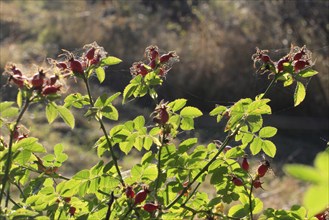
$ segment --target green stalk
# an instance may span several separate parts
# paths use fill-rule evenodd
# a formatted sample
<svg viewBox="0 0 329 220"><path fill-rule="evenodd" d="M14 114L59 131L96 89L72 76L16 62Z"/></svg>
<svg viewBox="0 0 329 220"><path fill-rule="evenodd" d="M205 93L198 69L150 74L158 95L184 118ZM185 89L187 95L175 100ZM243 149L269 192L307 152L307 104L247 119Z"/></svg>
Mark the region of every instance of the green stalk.
<svg viewBox="0 0 329 220"><path fill-rule="evenodd" d="M12 162L12 149L14 136L14 132L15 132L19 123L28 107L30 103L30 101L28 98L25 102L23 107L20 112L12 130L10 132L10 136L8 150L8 154L5 167L5 172L4 176L2 180L2 186L0 196L0 207L3 197L5 188L9 178L9 173L11 168ZM7 197L9 198L10 196L8 193ZM6 207L8 207L8 205L6 202ZM10 182L9 185L8 187L10 187Z"/></svg>
<svg viewBox="0 0 329 220"><path fill-rule="evenodd" d="M125 186L125 184L121 173L118 164L118 160L115 155L115 153L112 146L111 145L110 139L108 135L104 124L101 118L97 116L96 116L98 121L105 136L107 142L109 146L111 156L113 160L117 173L119 177L120 183L121 181L122 186ZM94 107L94 102L92 98L89 84L88 79L84 76L83 78L86 85L87 92L88 94L89 100L91 107Z"/></svg>

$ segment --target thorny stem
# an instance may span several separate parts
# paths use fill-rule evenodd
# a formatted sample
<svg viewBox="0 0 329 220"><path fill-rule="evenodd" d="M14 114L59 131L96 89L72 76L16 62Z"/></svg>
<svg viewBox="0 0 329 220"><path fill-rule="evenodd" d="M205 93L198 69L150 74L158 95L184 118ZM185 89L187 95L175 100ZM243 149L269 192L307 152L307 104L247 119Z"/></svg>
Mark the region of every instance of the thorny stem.
<svg viewBox="0 0 329 220"><path fill-rule="evenodd" d="M107 142L109 146L110 152L111 155L120 181L123 187L125 184L121 173L118 164L118 160L115 155L115 153L112 146L111 145L110 139L108 135L104 124L101 118L97 116L96 116L98 121L105 136ZM91 107L94 107L94 102L91 95L89 83L87 78L84 75L84 78L83 78L86 85L88 95L89 99L89 100Z"/></svg>
<svg viewBox="0 0 329 220"><path fill-rule="evenodd" d="M199 172L194 178L188 185L188 186L184 188L180 194L164 209L170 209L173 205L177 203L179 199L183 196L192 185L202 174L206 172L211 164L216 160L220 153L221 153L238 131L240 127L237 127L235 131L231 134L227 136L221 145L221 146L215 156L205 165L203 169L202 168Z"/></svg>
<svg viewBox="0 0 329 220"><path fill-rule="evenodd" d="M114 198L114 194L115 193L111 192L110 201L109 199L108 205L108 209L106 215L105 220L109 220L111 215L111 207L114 201L115 197Z"/></svg>
<svg viewBox="0 0 329 220"><path fill-rule="evenodd" d="M12 130L10 132L10 136L8 150L8 154L5 167L6 167L4 176L2 180L2 184L0 196L0 207L3 197L5 188L8 181L9 175L10 170L12 162L12 150L14 135L15 132L19 123L23 116L29 105L31 100L30 99L26 99L23 107L20 112ZM8 191L7 199L10 196ZM6 202L6 207L8 207L8 202ZM8 187L10 187L9 185Z"/></svg>

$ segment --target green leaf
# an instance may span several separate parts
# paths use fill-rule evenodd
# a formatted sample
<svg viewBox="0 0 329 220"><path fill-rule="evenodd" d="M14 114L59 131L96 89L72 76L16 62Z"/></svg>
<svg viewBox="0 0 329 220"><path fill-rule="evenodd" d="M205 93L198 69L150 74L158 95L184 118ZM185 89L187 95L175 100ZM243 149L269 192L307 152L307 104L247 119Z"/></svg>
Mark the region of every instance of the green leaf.
<svg viewBox="0 0 329 220"><path fill-rule="evenodd" d="M274 136L277 132L277 128L269 126L265 126L267 127L263 127L259 132L259 137L264 138L269 138Z"/></svg>
<svg viewBox="0 0 329 220"><path fill-rule="evenodd" d="M253 208L253 214L257 214L261 212L263 209L263 202L258 198L256 198L252 200Z"/></svg>
<svg viewBox="0 0 329 220"><path fill-rule="evenodd" d="M275 156L276 152L276 147L273 142L272 142L268 140L264 140L262 145L262 149L266 155L267 155L273 158Z"/></svg>
<svg viewBox="0 0 329 220"><path fill-rule="evenodd" d="M157 168L155 164L150 165L146 166L143 171L141 177L142 180L147 179L151 181L153 181L157 178L158 172Z"/></svg>
<svg viewBox="0 0 329 220"><path fill-rule="evenodd" d="M22 150L18 155L19 156L15 157L14 161L18 163L18 164L25 165L29 160L32 154L31 151L26 150Z"/></svg>
<svg viewBox="0 0 329 220"><path fill-rule="evenodd" d="M104 105L106 106L113 102L116 98L120 96L121 92L118 92L114 94L107 99Z"/></svg>
<svg viewBox="0 0 329 220"><path fill-rule="evenodd" d="M8 108L3 109L5 110L0 111L0 115L2 118L13 117L17 116L19 112L18 108L14 107L10 107Z"/></svg>
<svg viewBox="0 0 329 220"><path fill-rule="evenodd" d="M235 205L230 208L228 214L230 216L240 218L247 216L249 211L248 210L244 205L238 204L239 205Z"/></svg>
<svg viewBox="0 0 329 220"><path fill-rule="evenodd" d="M64 148L62 144L57 144L56 146L55 144L54 151L55 156L57 156L61 154L62 154Z"/></svg>
<svg viewBox="0 0 329 220"><path fill-rule="evenodd" d="M37 143L38 139L33 137L29 137L21 140L13 146L14 149L18 149L23 148L21 149L27 150L31 152L40 153L46 152L45 148L39 143L38 142Z"/></svg>
<svg viewBox="0 0 329 220"><path fill-rule="evenodd" d="M119 114L116 108L112 105L109 105L102 108L101 113L103 116L111 120L115 120L114 121L118 120L119 116Z"/></svg>
<svg viewBox="0 0 329 220"><path fill-rule="evenodd" d="M216 107L208 114L211 116L215 116L221 114L227 110L228 109L224 106L220 106L222 105Z"/></svg>
<svg viewBox="0 0 329 220"><path fill-rule="evenodd" d="M22 217L20 218L27 217L33 217L39 214L38 212L33 211L22 208L20 208L18 209L13 212L11 212L13 213L9 216L16 219L15 217Z"/></svg>
<svg viewBox="0 0 329 220"><path fill-rule="evenodd" d="M134 128L137 130L141 129L141 127L142 129L145 123L145 119L144 116L139 116L137 117L133 120L134 124Z"/></svg>
<svg viewBox="0 0 329 220"><path fill-rule="evenodd" d="M95 69L96 74L99 81L101 84L105 79L105 72L103 68L104 67L99 66L99 67Z"/></svg>
<svg viewBox="0 0 329 220"><path fill-rule="evenodd" d="M15 102L4 101L6 102L1 102L0 105L0 112L2 112L7 109L11 107L14 103Z"/></svg>
<svg viewBox="0 0 329 220"><path fill-rule="evenodd" d="M185 117L183 117L181 121L181 125L180 126L182 130L193 130L194 128L194 122L193 118Z"/></svg>
<svg viewBox="0 0 329 220"><path fill-rule="evenodd" d="M23 94L21 90L20 88L17 94L16 101L19 108L23 107L22 106L23 100ZM0 111L1 113L1 109Z"/></svg>
<svg viewBox="0 0 329 220"><path fill-rule="evenodd" d="M227 123L225 127L225 132L235 128L235 127L240 121L244 115L245 114L238 113L234 113L230 118Z"/></svg>
<svg viewBox="0 0 329 220"><path fill-rule="evenodd" d="M306 91L304 86L301 82L297 82L297 83L294 95L294 105L295 107L299 105L304 99L306 95Z"/></svg>
<svg viewBox="0 0 329 220"><path fill-rule="evenodd" d="M185 99L177 99L173 101L168 104L169 108L170 106L171 111L175 112L183 108L186 104L187 100Z"/></svg>
<svg viewBox="0 0 329 220"><path fill-rule="evenodd" d="M253 114L253 115L270 114L271 114L271 107L266 103L270 102L270 99L262 99L254 101L250 104L249 104L247 112L251 115Z"/></svg>
<svg viewBox="0 0 329 220"><path fill-rule="evenodd" d="M192 118L199 117L203 115L201 111L197 108L189 106L185 107L181 110L180 115L183 117L188 117Z"/></svg>
<svg viewBox="0 0 329 220"><path fill-rule="evenodd" d="M317 74L318 74L318 72L312 69L308 68L306 69L305 69L299 72L298 75L300 75L300 76L305 78L313 76Z"/></svg>
<svg viewBox="0 0 329 220"><path fill-rule="evenodd" d="M54 103L49 103L46 107L46 116L49 124L50 124L57 118L58 114L57 108L56 108Z"/></svg>
<svg viewBox="0 0 329 220"><path fill-rule="evenodd" d="M122 60L116 57L112 56L109 56L101 60L101 64L99 65L104 66L109 66L118 64L122 62Z"/></svg>
<svg viewBox="0 0 329 220"><path fill-rule="evenodd" d="M66 107L62 106L57 106L57 109L60 116L69 127L71 127L71 129L73 129L75 125L75 120L73 115Z"/></svg>
<svg viewBox="0 0 329 220"><path fill-rule="evenodd" d="M261 138L257 137L256 136L250 145L250 148L252 155L256 155L257 154L261 151L263 143L263 140Z"/></svg>
<svg viewBox="0 0 329 220"><path fill-rule="evenodd" d="M198 139L196 138L190 138L186 140L181 143L180 144L178 148L178 152L180 153L184 153L185 152L195 145L197 143Z"/></svg>
<svg viewBox="0 0 329 220"><path fill-rule="evenodd" d="M326 185L313 186L309 187L304 196L303 203L307 210L308 208L308 214L309 216L313 216L316 214L321 212L327 208L329 199L329 189L328 184L324 184Z"/></svg>
<svg viewBox="0 0 329 220"><path fill-rule="evenodd" d="M137 89L139 85L137 84L128 84L125 88L123 92L123 99L122 103L124 104L128 98L129 98L134 94Z"/></svg>
<svg viewBox="0 0 329 220"><path fill-rule="evenodd" d="M296 178L307 182L311 182L316 184L321 182L323 177L321 176L317 170L312 167L300 164L290 164L284 166L284 171L288 174Z"/></svg>
<svg viewBox="0 0 329 220"><path fill-rule="evenodd" d="M90 174L89 170L85 170L87 169L83 170L82 170L75 174L72 178L72 179L79 180L88 180L90 175Z"/></svg>
<svg viewBox="0 0 329 220"><path fill-rule="evenodd" d="M261 115L249 115L246 120L247 120L247 122L251 132L254 133L260 130L263 124L263 120Z"/></svg>

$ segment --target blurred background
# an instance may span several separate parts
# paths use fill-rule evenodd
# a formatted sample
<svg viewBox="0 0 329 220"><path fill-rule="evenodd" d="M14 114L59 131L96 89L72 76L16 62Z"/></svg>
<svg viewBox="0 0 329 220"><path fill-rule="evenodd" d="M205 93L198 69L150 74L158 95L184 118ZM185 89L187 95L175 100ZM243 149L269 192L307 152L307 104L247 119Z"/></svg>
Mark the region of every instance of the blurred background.
<svg viewBox="0 0 329 220"><path fill-rule="evenodd" d="M297 108L293 108L294 87L284 88L279 82L269 93L274 114L264 123L279 127L277 142L279 159L298 161L307 163L311 161L316 152L324 148L328 140L329 62L328 21L329 1L316 0L292 1L258 1L238 0L234 1L216 0L123 0L60 0L56 1L38 0L1 0L1 24L0 43L1 56L0 65L2 71L7 62L19 63L23 69L28 69L32 64L43 65L47 57L57 58L63 48L77 52L86 44L95 41L102 46L112 55L122 59L124 62L107 70L108 74L106 82L98 89L100 93L106 91L122 91L131 78L129 68L134 61L145 60L144 49L150 45L158 45L163 53L174 49L180 57L180 62L170 71L164 84L158 91L161 99L170 100L177 98L187 98L190 105L197 106L206 114L217 104L230 105L240 98L253 97L265 90L269 83L266 75L256 75L251 56L257 47L270 50L270 55L274 61L289 52L291 44L301 46L306 45L311 50L316 61L315 68L320 73L308 82L306 100ZM198 121L196 134L204 142L221 138L221 132L211 118L206 117ZM141 112L147 117L154 107L147 97L129 104L121 118L131 119ZM2 100L15 98L16 89L12 88L3 93L6 86L2 87ZM81 124L81 134L90 125ZM2 76L2 86L6 83L6 78ZM92 138L86 141L94 142Z"/></svg>
<svg viewBox="0 0 329 220"><path fill-rule="evenodd" d="M129 68L134 61L145 60L144 51L148 45L156 45L164 52L175 50L180 57L180 62L174 65L162 87L158 90L161 98L170 101L176 98L188 98L188 104L200 108L206 116L196 122L197 130L192 133L186 133L181 136L196 135L202 143L222 138L222 124L218 125L207 115L216 104L230 105L241 98L255 96L265 90L269 83L266 75L257 75L251 57L257 47L270 50L270 56L276 60L288 53L292 44L300 46L306 45L311 50L316 61L315 68L319 73L308 82L306 99L299 107L293 108L293 87L283 88L279 82L268 94L272 100L273 116L265 119L265 124L278 127L279 131L274 141L278 149L274 164L279 168L283 163L292 162L312 163L315 153L324 149L329 138L328 108L329 96L329 38L329 0L278 0L274 1L238 0L94 0L1 0L0 35L0 67L2 72L7 62L18 63L20 68L27 69L31 68L31 64L44 65L47 57L57 58L63 48L79 53L79 49L84 45L95 41L112 55L121 58L124 62L108 69L106 81L100 86L93 87L95 95L122 91L131 78ZM83 112L76 112L77 130L71 131L59 120L52 126L47 126L44 113L39 113L43 107L30 108L30 115L25 120L26 127L30 130L31 136L37 136L50 149L60 140L67 143L66 152L71 153L69 167L78 170L92 165L97 159L92 146L100 135L97 125L82 119ZM118 101L118 108L123 111L120 116L120 120L130 120L142 113L148 118L154 107L148 97L128 103L123 108ZM9 88L6 84L6 77L1 75L1 100L15 100L16 88ZM136 156L127 156L128 164L121 163L128 168ZM75 91L80 86L72 80L71 85Z"/></svg>

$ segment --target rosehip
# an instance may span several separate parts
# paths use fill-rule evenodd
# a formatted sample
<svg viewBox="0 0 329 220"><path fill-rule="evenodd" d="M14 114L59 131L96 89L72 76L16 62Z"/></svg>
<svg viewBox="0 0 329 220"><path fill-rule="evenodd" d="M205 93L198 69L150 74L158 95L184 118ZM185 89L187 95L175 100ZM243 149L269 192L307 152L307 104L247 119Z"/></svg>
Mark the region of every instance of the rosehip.
<svg viewBox="0 0 329 220"><path fill-rule="evenodd" d="M269 167L270 167L270 165L268 161L264 161L261 165L260 164L257 170L258 175L259 177L263 177L266 173L267 172Z"/></svg>
<svg viewBox="0 0 329 220"><path fill-rule="evenodd" d="M225 146L224 151L225 153L231 149L233 148L230 146Z"/></svg>
<svg viewBox="0 0 329 220"><path fill-rule="evenodd" d="M271 60L269 56L265 54L262 54L261 56L261 60L265 63L272 61Z"/></svg>
<svg viewBox="0 0 329 220"><path fill-rule="evenodd" d="M305 56L305 54L304 50L303 50L299 52L294 55L293 60L300 60L301 59L304 54Z"/></svg>
<svg viewBox="0 0 329 220"><path fill-rule="evenodd" d="M156 69L154 68L158 65L157 64L155 59L151 61L148 65L153 69Z"/></svg>
<svg viewBox="0 0 329 220"><path fill-rule="evenodd" d="M28 135L26 134L22 134L24 135L19 135L17 138L18 142L19 141L28 137Z"/></svg>
<svg viewBox="0 0 329 220"><path fill-rule="evenodd" d="M60 90L60 86L50 85L45 86L42 90L42 95L48 95L53 94Z"/></svg>
<svg viewBox="0 0 329 220"><path fill-rule="evenodd" d="M148 193L149 193L148 188L147 190L146 188L141 190L136 194L134 203L135 205L143 202L146 198Z"/></svg>
<svg viewBox="0 0 329 220"><path fill-rule="evenodd" d="M60 62L56 64L57 67L61 69L65 69L63 70L67 69L67 64L63 62Z"/></svg>
<svg viewBox="0 0 329 220"><path fill-rule="evenodd" d="M58 79L58 76L56 75L52 75L49 79L47 83L50 85L54 85Z"/></svg>
<svg viewBox="0 0 329 220"><path fill-rule="evenodd" d="M75 216L74 215L76 211L76 208L72 206L69 208L69 213L71 216Z"/></svg>
<svg viewBox="0 0 329 220"><path fill-rule="evenodd" d="M163 63L168 62L169 59L175 56L175 52L170 52L166 54L163 54L160 58L160 63Z"/></svg>
<svg viewBox="0 0 329 220"><path fill-rule="evenodd" d="M246 171L250 170L249 169L249 165L248 161L246 157L244 157L242 162L241 165L242 169L244 169Z"/></svg>
<svg viewBox="0 0 329 220"><path fill-rule="evenodd" d="M141 64L139 67L139 69L138 73L143 76L147 75L148 73L148 71L144 65L145 64Z"/></svg>
<svg viewBox="0 0 329 220"><path fill-rule="evenodd" d="M315 215L314 217L315 217L319 220L326 220L326 216L325 212L321 212L321 213Z"/></svg>
<svg viewBox="0 0 329 220"><path fill-rule="evenodd" d="M294 71L297 72L305 68L306 65L308 65L308 62L303 60L299 60L295 62L294 65Z"/></svg>
<svg viewBox="0 0 329 220"><path fill-rule="evenodd" d="M253 182L253 187L256 188L262 188L262 181L261 183L259 179L255 179Z"/></svg>
<svg viewBox="0 0 329 220"><path fill-rule="evenodd" d="M237 177L233 177L232 180L233 184L237 186L243 186L243 182L242 179L241 179Z"/></svg>
<svg viewBox="0 0 329 220"><path fill-rule="evenodd" d="M20 70L15 67L17 66L13 65L11 68L11 70L13 73L13 75L17 75L22 76L22 74Z"/></svg>
<svg viewBox="0 0 329 220"><path fill-rule="evenodd" d="M70 197L66 197L65 199L64 197L64 201L67 203L68 203L72 200L71 199Z"/></svg>
<svg viewBox="0 0 329 220"><path fill-rule="evenodd" d="M91 60L90 65L97 65L100 61L101 55L98 54L96 57Z"/></svg>
<svg viewBox="0 0 329 220"><path fill-rule="evenodd" d="M69 60L70 68L73 72L73 73L82 74L84 73L83 67L81 62L80 61L73 58Z"/></svg>
<svg viewBox="0 0 329 220"><path fill-rule="evenodd" d="M145 205L144 203L143 209L148 212L151 213L158 209L158 205L151 203L146 203Z"/></svg>
<svg viewBox="0 0 329 220"><path fill-rule="evenodd" d="M87 51L87 52L85 56L88 60L92 60L94 58L95 52L96 49L93 47L91 48Z"/></svg>
<svg viewBox="0 0 329 220"><path fill-rule="evenodd" d="M18 74L12 76L10 76L9 81L11 81L11 79L14 83L15 84L20 88L22 88L24 84L25 79L26 79L25 77Z"/></svg>
<svg viewBox="0 0 329 220"><path fill-rule="evenodd" d="M159 111L159 116L160 122L161 124L165 124L169 119L169 115L166 109L166 107L162 107Z"/></svg>
<svg viewBox="0 0 329 220"><path fill-rule="evenodd" d="M134 198L135 194L135 192L133 190L131 186L128 186L126 189L125 193L128 199L129 198Z"/></svg>
<svg viewBox="0 0 329 220"><path fill-rule="evenodd" d="M283 64L290 61L289 60L286 56L286 58L282 58L278 61L277 66L277 68L278 72L284 71L283 70L283 66L284 68Z"/></svg>
<svg viewBox="0 0 329 220"><path fill-rule="evenodd" d="M31 78L30 81L34 89L40 89L42 86L44 82L44 79L45 75L42 70L32 76L32 80Z"/></svg>

